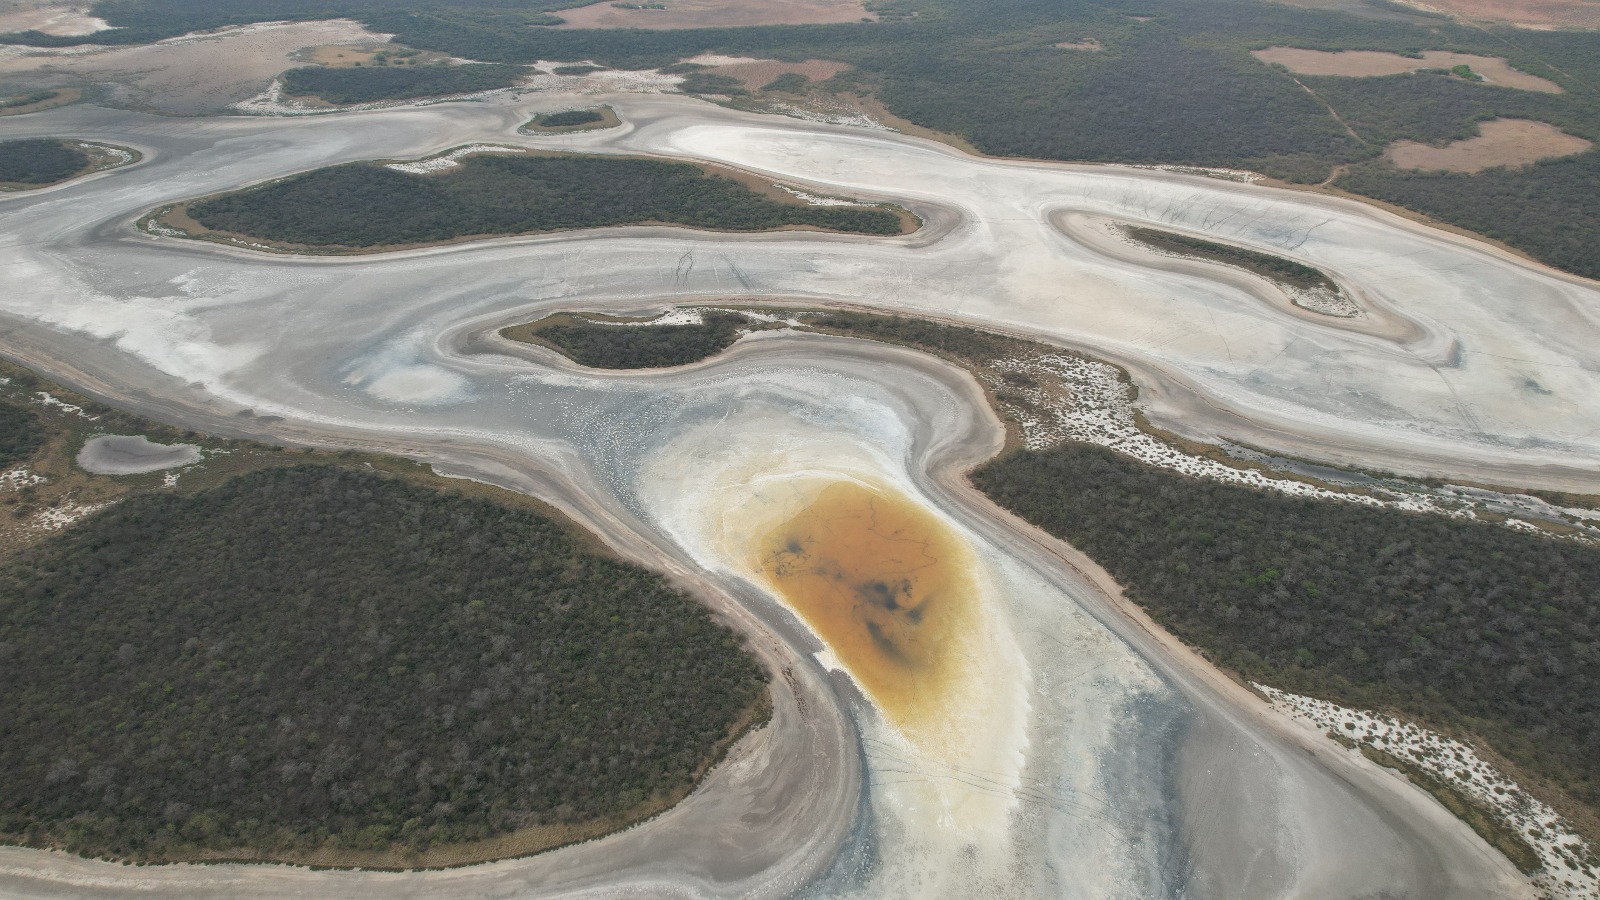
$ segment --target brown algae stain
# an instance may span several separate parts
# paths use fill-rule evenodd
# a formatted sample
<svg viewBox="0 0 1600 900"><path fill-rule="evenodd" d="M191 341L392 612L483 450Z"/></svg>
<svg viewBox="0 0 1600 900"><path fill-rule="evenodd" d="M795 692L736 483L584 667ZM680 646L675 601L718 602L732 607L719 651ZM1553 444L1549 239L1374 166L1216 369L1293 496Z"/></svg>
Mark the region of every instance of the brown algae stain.
<svg viewBox="0 0 1600 900"><path fill-rule="evenodd" d="M950 528L908 497L842 480L824 487L810 504L759 541L757 565L780 594L824 642L889 720L902 728L932 725L948 708L949 692L960 680L970 655L964 647L977 631L976 591L969 550Z"/></svg>

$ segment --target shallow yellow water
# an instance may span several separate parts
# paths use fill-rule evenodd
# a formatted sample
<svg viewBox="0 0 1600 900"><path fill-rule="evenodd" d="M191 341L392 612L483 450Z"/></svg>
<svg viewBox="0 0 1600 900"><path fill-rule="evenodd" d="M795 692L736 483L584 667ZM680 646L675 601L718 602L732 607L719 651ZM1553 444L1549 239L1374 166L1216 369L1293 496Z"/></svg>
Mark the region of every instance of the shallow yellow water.
<svg viewBox="0 0 1600 900"><path fill-rule="evenodd" d="M885 715L902 728L929 725L949 711L945 702L959 681L968 656L963 648L977 627L976 590L969 555L949 527L907 497L886 489L869 488L851 480L825 486L811 503L758 541L757 565L792 608L808 623Z"/></svg>

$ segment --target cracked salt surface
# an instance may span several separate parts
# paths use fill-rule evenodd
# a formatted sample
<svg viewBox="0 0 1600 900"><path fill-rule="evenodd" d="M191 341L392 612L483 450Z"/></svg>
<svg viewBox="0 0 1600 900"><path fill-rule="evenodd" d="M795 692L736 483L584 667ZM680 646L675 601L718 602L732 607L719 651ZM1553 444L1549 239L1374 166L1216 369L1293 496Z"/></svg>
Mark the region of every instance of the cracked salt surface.
<svg viewBox="0 0 1600 900"><path fill-rule="evenodd" d="M1259 683L1252 683L1278 710L1325 731L1396 756L1414 764L1434 778L1488 807L1535 849L1544 869L1532 878L1537 889L1549 898L1600 898L1600 859L1555 810L1533 797L1475 753L1469 745L1393 717L1343 707L1330 702L1285 692Z"/></svg>

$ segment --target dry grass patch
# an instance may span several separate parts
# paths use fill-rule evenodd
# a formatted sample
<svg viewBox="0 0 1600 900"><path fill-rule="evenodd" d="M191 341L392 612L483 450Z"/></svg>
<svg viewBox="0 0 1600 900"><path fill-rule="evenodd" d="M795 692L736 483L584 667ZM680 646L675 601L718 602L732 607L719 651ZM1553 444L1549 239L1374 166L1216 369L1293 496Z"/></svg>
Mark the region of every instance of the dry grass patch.
<svg viewBox="0 0 1600 900"><path fill-rule="evenodd" d="M1522 167L1538 161L1583 153L1594 147L1590 141L1564 132L1544 122L1513 119L1495 119L1481 123L1479 136L1438 147L1411 141L1396 142L1387 149L1386 156L1394 164L1402 168L1472 173L1499 166Z"/></svg>
<svg viewBox="0 0 1600 900"><path fill-rule="evenodd" d="M1375 77L1399 74L1426 69L1448 69L1465 64L1487 84L1550 93L1561 93L1563 89L1553 82L1512 68L1505 59L1442 51L1424 51L1418 59L1387 52L1354 50L1333 52L1285 47L1272 47L1252 52L1254 56L1265 63L1282 65L1294 73L1319 76Z"/></svg>
<svg viewBox="0 0 1600 900"><path fill-rule="evenodd" d="M558 12L564 23L559 28L582 29L634 28L652 30L664 30L800 24L824 24L876 20L876 15L867 11L864 0L650 0L636 3L606 2Z"/></svg>
<svg viewBox="0 0 1600 900"><path fill-rule="evenodd" d="M1052 46L1059 49L1076 50L1098 52L1104 49L1103 45L1097 40L1093 39L1078 41L1068 41L1058 42Z"/></svg>

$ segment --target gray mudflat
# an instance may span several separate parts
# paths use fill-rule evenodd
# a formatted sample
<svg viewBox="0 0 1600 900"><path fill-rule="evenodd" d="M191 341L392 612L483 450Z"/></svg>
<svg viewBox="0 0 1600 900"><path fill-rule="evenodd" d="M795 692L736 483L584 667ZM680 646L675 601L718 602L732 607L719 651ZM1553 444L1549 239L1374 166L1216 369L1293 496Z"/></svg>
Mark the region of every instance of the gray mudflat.
<svg viewBox="0 0 1600 900"><path fill-rule="evenodd" d="M153 442L142 435L103 435L88 440L76 457L77 464L90 473L108 475L127 475L154 472L190 464L200 459L200 450L196 445L188 444L165 445Z"/></svg>

